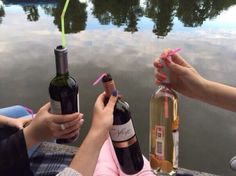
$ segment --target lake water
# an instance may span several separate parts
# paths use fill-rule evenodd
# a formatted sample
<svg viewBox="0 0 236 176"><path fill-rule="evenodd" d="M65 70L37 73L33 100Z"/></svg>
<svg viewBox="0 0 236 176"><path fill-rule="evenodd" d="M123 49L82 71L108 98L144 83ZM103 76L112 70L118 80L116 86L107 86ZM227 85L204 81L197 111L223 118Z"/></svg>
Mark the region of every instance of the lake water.
<svg viewBox="0 0 236 176"><path fill-rule="evenodd" d="M69 67L71 75L79 81L81 110L85 115L85 124L81 131L81 137L76 145L80 144L89 127L92 107L97 96L102 90L101 84L93 88L92 83L98 75L104 72L111 72L119 90L130 105L137 134L144 154L148 156L148 128L149 100L156 87L153 82L153 60L161 53L164 48L182 48L181 55L201 73L205 78L236 87L236 0L225 1L193 0L112 0L92 0L88 2L81 2L77 0L71 0L66 17L66 43L69 53ZM63 6L64 0L53 1L39 0L26 1L22 0L2 0L0 4L0 107L9 106L15 104L27 105L36 111L42 105L49 100L48 91L48 85L55 72L54 56L53 49L60 44L60 16ZM180 131L180 166L185 168L198 170L228 176L236 174L230 170L228 162L236 153L236 114L183 96L179 95L179 112L181 120Z"/></svg>

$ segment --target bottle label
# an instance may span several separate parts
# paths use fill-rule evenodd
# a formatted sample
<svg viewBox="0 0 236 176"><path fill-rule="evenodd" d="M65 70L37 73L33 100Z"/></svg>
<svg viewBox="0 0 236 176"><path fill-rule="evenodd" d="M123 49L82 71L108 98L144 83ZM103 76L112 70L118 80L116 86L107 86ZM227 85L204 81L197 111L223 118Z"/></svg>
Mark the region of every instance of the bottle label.
<svg viewBox="0 0 236 176"><path fill-rule="evenodd" d="M179 134L178 130L172 133L173 137L174 148L173 153L173 166L174 168L178 168L178 164L179 150Z"/></svg>
<svg viewBox="0 0 236 176"><path fill-rule="evenodd" d="M79 92L77 95L77 111L80 112L80 105L79 96Z"/></svg>
<svg viewBox="0 0 236 176"><path fill-rule="evenodd" d="M52 114L62 114L61 106L61 102L60 101L56 101L52 99L50 99L51 106L50 111Z"/></svg>
<svg viewBox="0 0 236 176"><path fill-rule="evenodd" d="M157 159L162 159L160 160L164 159L164 151L165 145L164 147L165 142L164 144L165 134L165 127L163 126L156 126L156 148L155 152L156 150L156 155Z"/></svg>
<svg viewBox="0 0 236 176"><path fill-rule="evenodd" d="M110 134L112 141L120 142L121 141L125 141L129 139L135 135L135 133L133 125L131 119L125 124L119 125L113 125L112 129L110 130Z"/></svg>
<svg viewBox="0 0 236 176"><path fill-rule="evenodd" d="M136 142L137 142L137 137L135 136L133 137L127 141L119 142L114 142L113 140L113 146L117 148L126 148L132 145Z"/></svg>

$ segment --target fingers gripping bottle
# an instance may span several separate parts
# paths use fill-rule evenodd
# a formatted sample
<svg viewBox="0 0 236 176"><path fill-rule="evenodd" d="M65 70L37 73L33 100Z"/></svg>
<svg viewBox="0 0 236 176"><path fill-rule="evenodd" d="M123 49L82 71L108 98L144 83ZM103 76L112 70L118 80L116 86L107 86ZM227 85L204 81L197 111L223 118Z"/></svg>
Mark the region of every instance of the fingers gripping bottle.
<svg viewBox="0 0 236 176"><path fill-rule="evenodd" d="M177 94L170 88L166 86L168 82L164 81L166 82L162 82L155 93L152 96L150 102L150 114L149 121L150 119L149 144L149 159L152 170L155 175L174 175L175 171L178 167L178 152L179 134L178 130L179 122L179 118L177 112L177 108L178 101ZM165 67L165 63L161 64Z"/></svg>

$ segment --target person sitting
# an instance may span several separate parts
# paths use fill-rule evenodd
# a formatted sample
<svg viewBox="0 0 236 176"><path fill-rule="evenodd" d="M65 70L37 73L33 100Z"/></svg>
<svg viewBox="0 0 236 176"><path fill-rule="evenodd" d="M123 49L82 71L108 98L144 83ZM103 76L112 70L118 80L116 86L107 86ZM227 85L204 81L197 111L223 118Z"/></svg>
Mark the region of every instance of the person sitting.
<svg viewBox="0 0 236 176"><path fill-rule="evenodd" d="M0 124L15 127L21 129L16 131L9 136L4 136L0 141L0 154L1 158L0 163L0 171L1 175L8 176L20 175L29 176L34 175L30 168L30 164L28 155L26 151L30 149L34 146L39 144L44 141L49 141L58 138L71 138L71 137L79 134L80 128L83 121L83 115L80 113L75 113L67 115L56 115L49 113L50 103L48 103L41 108L32 120L28 118L26 119L12 119L5 116L0 116ZM28 126L22 129L25 123L31 121ZM66 129L64 130L61 129L61 124L65 124L64 125Z"/></svg>

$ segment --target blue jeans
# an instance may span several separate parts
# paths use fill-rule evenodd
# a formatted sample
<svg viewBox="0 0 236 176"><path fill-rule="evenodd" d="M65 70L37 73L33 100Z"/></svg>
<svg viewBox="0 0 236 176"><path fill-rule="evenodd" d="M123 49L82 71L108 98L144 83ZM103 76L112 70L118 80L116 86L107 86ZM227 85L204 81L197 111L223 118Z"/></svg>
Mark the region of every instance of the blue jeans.
<svg viewBox="0 0 236 176"><path fill-rule="evenodd" d="M0 111L0 115L9 116L7 117L17 118L30 115L30 113L22 106L18 105L14 105L14 106L7 107L5 108L1 108ZM14 128L10 128L0 127L0 140L7 137L18 130L19 129ZM28 151L28 156L31 157L31 156L36 149L37 149L39 145L35 145L30 149Z"/></svg>

